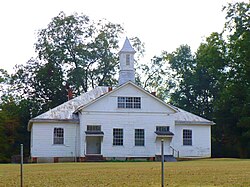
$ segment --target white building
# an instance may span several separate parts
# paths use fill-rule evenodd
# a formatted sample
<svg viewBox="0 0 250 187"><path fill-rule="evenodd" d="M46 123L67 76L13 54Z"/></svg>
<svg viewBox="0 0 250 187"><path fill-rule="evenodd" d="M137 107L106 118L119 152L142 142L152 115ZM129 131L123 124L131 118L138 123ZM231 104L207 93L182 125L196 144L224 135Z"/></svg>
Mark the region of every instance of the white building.
<svg viewBox="0 0 250 187"><path fill-rule="evenodd" d="M58 106L30 120L28 126L28 130L31 131L31 156L34 162L47 162L72 161L76 159L80 161L95 159L122 159L145 158L153 160L160 154L161 148L161 140L164 140L164 154L176 157L211 157L211 126L213 122L200 117L168 104L159 99L134 83L135 79L134 68L134 56L135 52L127 38L123 47L119 53L120 63L119 82L119 86L113 89L110 87L98 87Z"/></svg>

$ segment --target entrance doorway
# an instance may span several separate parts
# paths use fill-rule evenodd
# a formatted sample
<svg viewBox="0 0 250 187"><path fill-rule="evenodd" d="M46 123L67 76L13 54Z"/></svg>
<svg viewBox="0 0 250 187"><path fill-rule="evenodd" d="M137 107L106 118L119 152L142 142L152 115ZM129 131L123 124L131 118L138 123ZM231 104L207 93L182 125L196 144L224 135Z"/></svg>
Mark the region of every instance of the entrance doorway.
<svg viewBox="0 0 250 187"><path fill-rule="evenodd" d="M161 140L163 139L164 141L164 155L169 155L173 154L171 152L170 146L170 143L172 139L172 138L156 138L156 155L161 155Z"/></svg>
<svg viewBox="0 0 250 187"><path fill-rule="evenodd" d="M86 139L86 153L89 154L101 154L101 138L103 137L97 136L87 136Z"/></svg>

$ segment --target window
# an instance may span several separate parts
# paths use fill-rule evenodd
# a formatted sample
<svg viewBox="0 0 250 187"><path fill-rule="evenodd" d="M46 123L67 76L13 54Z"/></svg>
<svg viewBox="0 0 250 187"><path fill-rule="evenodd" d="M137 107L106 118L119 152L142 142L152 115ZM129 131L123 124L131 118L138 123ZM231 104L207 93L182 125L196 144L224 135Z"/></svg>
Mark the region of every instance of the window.
<svg viewBox="0 0 250 187"><path fill-rule="evenodd" d="M92 131L90 132L97 131L101 131L101 126L99 125L87 125L87 131Z"/></svg>
<svg viewBox="0 0 250 187"><path fill-rule="evenodd" d="M118 108L137 108L137 109L141 108L141 98L139 97L118 97Z"/></svg>
<svg viewBox="0 0 250 187"><path fill-rule="evenodd" d="M128 54L126 54L126 65L130 65L130 55Z"/></svg>
<svg viewBox="0 0 250 187"><path fill-rule="evenodd" d="M144 146L144 129L135 129L135 146Z"/></svg>
<svg viewBox="0 0 250 187"><path fill-rule="evenodd" d="M183 132L183 145L192 145L192 130L184 129Z"/></svg>
<svg viewBox="0 0 250 187"><path fill-rule="evenodd" d="M64 144L64 129L62 128L54 128L54 144Z"/></svg>
<svg viewBox="0 0 250 187"><path fill-rule="evenodd" d="M156 126L156 131L159 132L168 132L170 130L169 126Z"/></svg>
<svg viewBox="0 0 250 187"><path fill-rule="evenodd" d="M113 145L118 146L122 146L123 144L123 129L115 128L113 130Z"/></svg>

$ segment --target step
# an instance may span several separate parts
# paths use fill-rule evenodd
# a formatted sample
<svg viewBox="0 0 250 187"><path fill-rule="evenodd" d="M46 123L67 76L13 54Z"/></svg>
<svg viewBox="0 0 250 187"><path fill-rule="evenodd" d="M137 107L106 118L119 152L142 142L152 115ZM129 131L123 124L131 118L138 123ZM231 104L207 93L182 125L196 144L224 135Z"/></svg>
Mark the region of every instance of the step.
<svg viewBox="0 0 250 187"><path fill-rule="evenodd" d="M100 161L104 161L104 159L102 155L85 155L85 161L91 161L95 162Z"/></svg>
<svg viewBox="0 0 250 187"><path fill-rule="evenodd" d="M177 162L177 159L174 157L172 156L174 155L164 155L164 162ZM161 155L156 155L155 157L157 161L161 161Z"/></svg>

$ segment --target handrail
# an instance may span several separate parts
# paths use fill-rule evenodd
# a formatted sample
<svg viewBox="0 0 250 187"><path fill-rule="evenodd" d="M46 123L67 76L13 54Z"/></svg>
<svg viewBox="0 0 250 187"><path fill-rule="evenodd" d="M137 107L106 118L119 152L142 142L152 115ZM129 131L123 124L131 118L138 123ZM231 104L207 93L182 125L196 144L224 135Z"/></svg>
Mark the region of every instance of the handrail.
<svg viewBox="0 0 250 187"><path fill-rule="evenodd" d="M172 156L179 158L179 151L175 149L171 146L170 147L172 150ZM176 154L177 154L177 155L176 156Z"/></svg>

